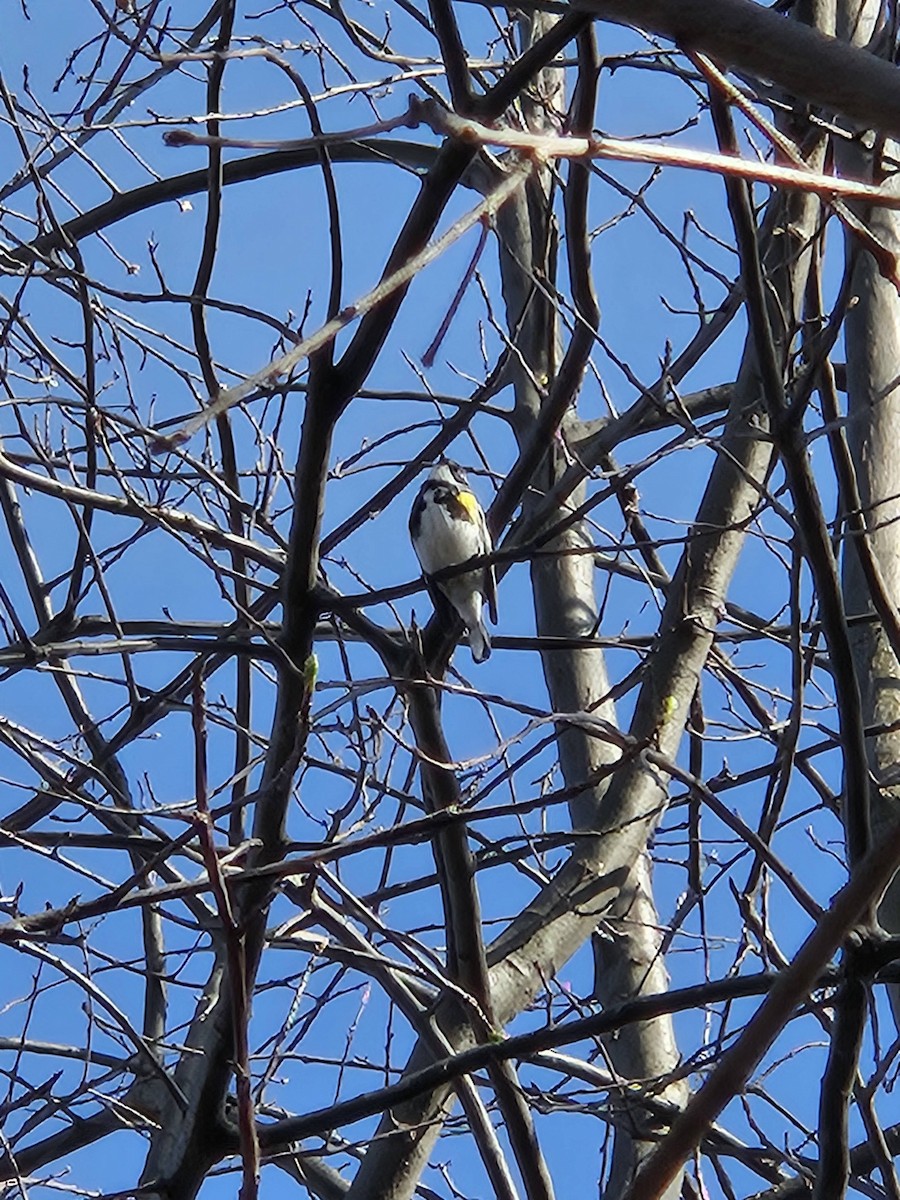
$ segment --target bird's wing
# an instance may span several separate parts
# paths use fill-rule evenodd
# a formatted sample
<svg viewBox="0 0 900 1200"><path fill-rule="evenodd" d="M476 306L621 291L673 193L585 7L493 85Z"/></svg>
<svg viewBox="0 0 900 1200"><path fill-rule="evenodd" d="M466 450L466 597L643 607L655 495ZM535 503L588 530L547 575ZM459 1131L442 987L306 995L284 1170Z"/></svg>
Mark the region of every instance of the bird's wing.
<svg viewBox="0 0 900 1200"><path fill-rule="evenodd" d="M416 497L411 510L408 524L410 536L415 550L415 543L420 531L422 518L425 507L424 489L420 489L420 491Z"/></svg>
<svg viewBox="0 0 900 1200"><path fill-rule="evenodd" d="M491 625L497 625L497 573L492 566L485 567L485 599L487 602L487 616L491 618Z"/></svg>
<svg viewBox="0 0 900 1200"><path fill-rule="evenodd" d="M497 588L495 568L492 564L485 569L484 592L485 597L491 622L496 625L498 620L497 607Z"/></svg>
<svg viewBox="0 0 900 1200"><path fill-rule="evenodd" d="M484 569L484 581L482 590L488 609L489 616L492 623L496 625L498 620L497 607L497 588L495 565L491 564ZM484 513L479 508L481 538L484 548L484 553L491 553L493 549L492 541Z"/></svg>

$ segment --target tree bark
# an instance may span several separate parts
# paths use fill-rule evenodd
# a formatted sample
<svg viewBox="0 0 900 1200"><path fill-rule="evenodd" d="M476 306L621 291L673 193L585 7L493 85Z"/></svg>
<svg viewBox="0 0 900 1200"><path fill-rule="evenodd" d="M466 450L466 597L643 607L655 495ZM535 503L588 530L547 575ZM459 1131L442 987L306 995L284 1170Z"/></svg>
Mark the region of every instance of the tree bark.
<svg viewBox="0 0 900 1200"><path fill-rule="evenodd" d="M851 639L867 731L867 753L872 783L868 797L874 842L896 834L900 827L900 780L896 766L900 757L900 668L888 631L873 609L870 582L860 554L871 553L891 599L900 596L900 470L897 453L900 436L900 301L895 284L883 277L874 259L849 233L845 233L848 269L852 271L850 297L845 324L847 367L847 436L861 502L866 546L848 530L843 555L843 583L848 616L868 615L870 619L851 624ZM870 136L840 146L840 168L861 178L882 178L882 160L900 152L900 143L876 140ZM868 46L879 33L881 5L871 0L839 0L839 31L856 46ZM869 209L861 214L872 234L896 256L900 251L900 216L890 209ZM878 910L879 921L890 934L900 934L900 878L894 877ZM892 168L884 173L882 185L896 194L900 184ZM889 989L896 1019L900 1020L900 988L893 986ZM846 796L847 808L859 800Z"/></svg>

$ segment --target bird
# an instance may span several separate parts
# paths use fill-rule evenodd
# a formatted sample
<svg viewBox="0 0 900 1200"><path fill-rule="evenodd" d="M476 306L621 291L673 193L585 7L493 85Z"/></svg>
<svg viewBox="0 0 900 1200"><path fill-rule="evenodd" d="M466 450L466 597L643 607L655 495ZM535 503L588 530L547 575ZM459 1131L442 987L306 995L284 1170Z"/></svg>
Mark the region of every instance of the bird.
<svg viewBox="0 0 900 1200"><path fill-rule="evenodd" d="M465 471L454 462L442 458L434 466L421 487L413 504L409 521L410 538L438 614L443 612L448 601L466 626L471 653L476 663L485 662L491 655L491 642L483 617L485 602L492 622L497 623L496 575L492 564L482 565L471 571L436 581L433 577L445 569L492 552L492 543L484 513L476 496L470 489Z"/></svg>

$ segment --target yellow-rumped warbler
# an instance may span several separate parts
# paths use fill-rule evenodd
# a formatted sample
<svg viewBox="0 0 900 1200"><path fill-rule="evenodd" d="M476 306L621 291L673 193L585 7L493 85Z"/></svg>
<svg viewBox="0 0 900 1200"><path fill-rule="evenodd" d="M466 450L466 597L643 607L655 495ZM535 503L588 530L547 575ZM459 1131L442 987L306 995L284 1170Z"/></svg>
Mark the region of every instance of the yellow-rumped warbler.
<svg viewBox="0 0 900 1200"><path fill-rule="evenodd" d="M465 625L473 658L478 663L485 661L491 654L491 641L483 619L483 608L486 601L492 622L496 623L496 578L493 566L484 566L435 583L433 576L446 568L464 563L474 557L490 553L492 546L484 514L476 496L469 488L465 472L456 464L447 460L440 460L420 489L412 508L409 524L411 540L438 614L448 600Z"/></svg>

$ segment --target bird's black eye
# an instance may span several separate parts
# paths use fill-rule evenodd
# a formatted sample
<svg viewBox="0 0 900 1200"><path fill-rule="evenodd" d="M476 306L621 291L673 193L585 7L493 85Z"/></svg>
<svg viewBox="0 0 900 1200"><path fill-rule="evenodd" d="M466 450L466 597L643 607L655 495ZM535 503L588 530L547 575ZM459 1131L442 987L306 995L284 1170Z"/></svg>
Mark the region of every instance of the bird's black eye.
<svg viewBox="0 0 900 1200"><path fill-rule="evenodd" d="M465 471L457 464L452 462L448 462L448 466L452 474L458 483L465 485L467 482L467 477Z"/></svg>

